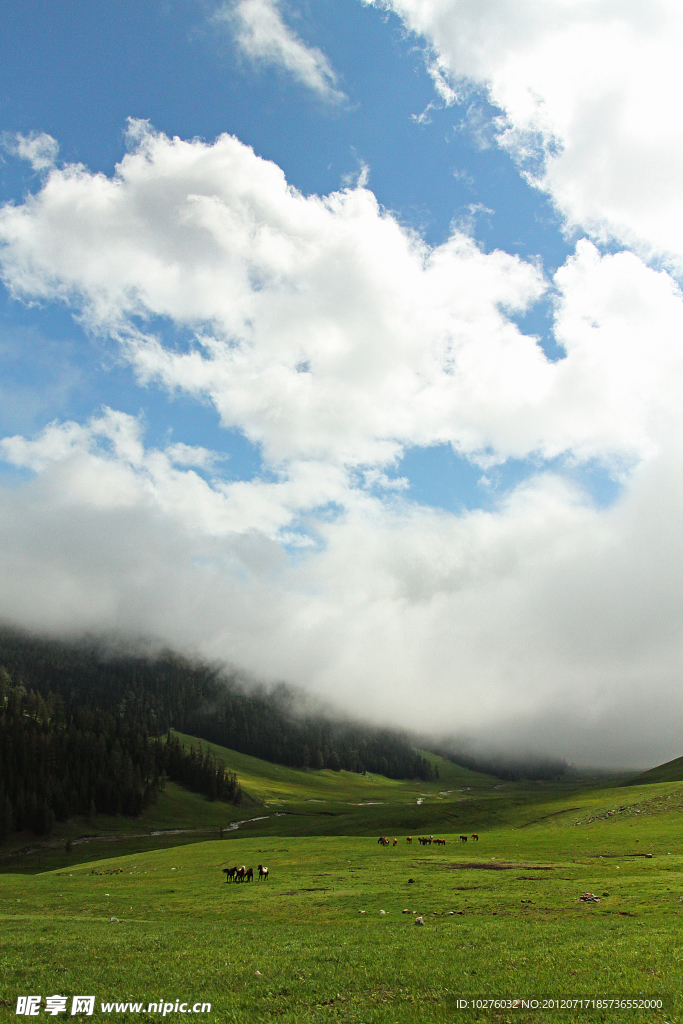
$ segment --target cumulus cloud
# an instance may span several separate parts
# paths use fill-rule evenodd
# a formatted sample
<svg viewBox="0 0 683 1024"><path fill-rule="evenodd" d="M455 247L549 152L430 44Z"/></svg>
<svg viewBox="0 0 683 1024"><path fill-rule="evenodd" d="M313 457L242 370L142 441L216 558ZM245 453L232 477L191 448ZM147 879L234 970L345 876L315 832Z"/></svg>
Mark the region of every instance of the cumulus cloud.
<svg viewBox="0 0 683 1024"><path fill-rule="evenodd" d="M131 129L131 149L110 178L72 165L50 170L37 194L0 210L0 261L5 282L18 299L63 302L91 329L113 340L143 382L211 401L226 427L237 429L259 446L267 473L248 481L232 481L214 454L182 443L149 449L139 420L107 408L85 423L53 423L35 437L6 437L0 444L3 460L36 474L28 484L0 492L0 616L42 627L143 630L211 657L224 656L267 679L290 678L380 721L514 738L561 756L637 762L678 753L674 711L679 708L681 542L675 529L683 493L680 465L683 299L673 279L629 252L602 254L586 239L550 282L536 266L502 252L484 253L461 231L433 249L399 225L361 183L326 197L304 197L289 185L280 169L228 135L210 144L170 139L137 121ZM407 447L445 444L484 468L512 457L537 460L539 469L491 510L453 515L416 505L392 473ZM622 497L611 509L597 509L586 494L543 464L559 456L576 465L598 462L623 483ZM565 357L550 363L535 337L523 334L512 319L550 290L555 302L555 335ZM601 734L616 719L614 747L606 748ZM647 706L640 698L647 686L656 694ZM671 709L662 728L661 702ZM158 323L171 324L170 343Z"/></svg>
<svg viewBox="0 0 683 1024"><path fill-rule="evenodd" d="M120 507L151 503L170 519L210 536L256 530L285 542L302 543L302 538L285 530L307 512L336 500L344 501L349 487L346 476L332 467L315 463L294 463L282 479L226 482L216 475L208 481L195 470L212 470L217 456L201 447L175 444L162 449L145 450L141 422L125 413L107 409L84 425L72 422L50 424L33 439L16 436L0 439L0 453L4 461L16 467L42 473L52 469L64 483L64 494L89 506Z"/></svg>
<svg viewBox="0 0 683 1024"><path fill-rule="evenodd" d="M567 3L562 0L499 0L484 4L471 0L363 0L397 13L412 31L424 37L436 51L440 72L448 71L452 82L464 89L471 84L487 89L492 102L504 112L497 122L498 137L538 186L550 193L570 227L588 231L597 239L617 239L647 258L665 259L680 272L683 262L683 200L679 184L683 170L683 141L673 126L678 123L683 74L679 55L683 38L683 10L677 0L634 0L628 3L607 0Z"/></svg>
<svg viewBox="0 0 683 1024"><path fill-rule="evenodd" d="M226 427L235 427L260 446L268 463L281 469L308 461L343 468L392 465L407 446L449 443L460 453L486 461L570 453L577 459L628 460L641 458L656 442L656 424L665 409L678 408L672 384L680 370L681 297L669 275L651 270L630 253L601 256L589 242L581 242L554 282L557 298L556 333L567 358L549 363L535 337L522 334L509 315L526 310L549 286L536 266L502 252L482 253L469 236L458 232L433 250L381 211L373 194L361 185L324 197L303 197L287 183L281 170L229 135L212 144L168 138L136 122L134 147L110 179L74 165L52 170L41 190L26 203L0 210L1 261L5 281L15 295L69 302L91 328L118 338L141 379L210 399ZM191 331L194 341L185 349L167 345L144 324L160 317Z"/></svg>
<svg viewBox="0 0 683 1024"><path fill-rule="evenodd" d="M325 54L317 48L309 46L283 21L277 0L238 0L237 4L224 4L213 17L214 23L228 26L242 52L252 60L275 65L292 74L294 78L327 100L339 102L347 98L337 87L337 75Z"/></svg>

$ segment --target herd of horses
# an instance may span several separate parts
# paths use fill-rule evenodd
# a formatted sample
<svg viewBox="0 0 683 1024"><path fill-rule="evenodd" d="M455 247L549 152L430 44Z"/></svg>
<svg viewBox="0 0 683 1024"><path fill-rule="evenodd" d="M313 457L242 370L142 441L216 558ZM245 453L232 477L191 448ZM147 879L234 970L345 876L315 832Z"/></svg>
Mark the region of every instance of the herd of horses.
<svg viewBox="0 0 683 1024"><path fill-rule="evenodd" d="M251 882L254 878L254 869L243 865L239 867L235 866L222 869L226 876L226 882ZM441 838L418 836L418 842L422 845L446 845L446 840ZM259 863L258 868L258 880L269 880L269 868ZM381 835L378 840L378 845L387 846L391 845L395 846L399 843L397 838L391 839ZM413 840L413 836L406 836L406 843L411 844ZM468 840L468 835L460 835L460 840L464 842ZM478 841L479 835L475 833L471 836L473 841Z"/></svg>
<svg viewBox="0 0 683 1024"><path fill-rule="evenodd" d="M430 845L432 844L446 846L446 840L442 838L436 838L432 836L427 837L423 836L417 836L418 842L422 845ZM387 837L381 835L378 841L378 845L390 846L391 840ZM460 839L463 843L468 841L468 836L460 834ZM406 843L411 844L413 840L413 836L406 836ZM479 837L476 833L471 835L472 841L478 841ZM398 839L394 837L392 846L398 845Z"/></svg>
<svg viewBox="0 0 683 1024"><path fill-rule="evenodd" d="M240 867L235 866L230 868L224 868L223 871L226 875L226 882L234 881L237 882L253 881L254 877L254 871L252 867L246 868L244 865ZM259 864L258 868L259 882L261 879L268 880L269 874L269 868Z"/></svg>

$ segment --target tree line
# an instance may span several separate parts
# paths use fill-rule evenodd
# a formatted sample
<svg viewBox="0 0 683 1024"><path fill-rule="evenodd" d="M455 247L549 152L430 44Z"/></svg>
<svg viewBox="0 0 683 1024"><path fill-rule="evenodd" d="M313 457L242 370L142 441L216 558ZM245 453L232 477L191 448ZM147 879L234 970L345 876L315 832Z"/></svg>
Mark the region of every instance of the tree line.
<svg viewBox="0 0 683 1024"><path fill-rule="evenodd" d="M293 700L286 688L281 687L274 692L257 692L245 693L229 688L213 704L198 707L188 715L186 731L220 745L272 762L298 768L345 770L358 773L371 772L397 779L417 779L430 780L438 777L438 772L427 759L420 756L406 737L392 730L374 729L348 722L333 722L319 715L297 716L290 711Z"/></svg>

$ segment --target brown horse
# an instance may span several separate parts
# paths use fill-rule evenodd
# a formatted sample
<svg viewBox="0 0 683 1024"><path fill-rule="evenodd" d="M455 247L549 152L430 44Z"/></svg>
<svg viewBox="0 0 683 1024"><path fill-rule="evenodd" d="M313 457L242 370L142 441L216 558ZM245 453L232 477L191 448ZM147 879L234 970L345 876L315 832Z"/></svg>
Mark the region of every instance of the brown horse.
<svg viewBox="0 0 683 1024"><path fill-rule="evenodd" d="M253 868L249 867L246 871L244 879L246 881L253 881L254 875Z"/></svg>
<svg viewBox="0 0 683 1024"><path fill-rule="evenodd" d="M382 836L378 839L378 845L389 846L390 842L389 838Z"/></svg>
<svg viewBox="0 0 683 1024"><path fill-rule="evenodd" d="M411 842L412 844L412 836L408 836L407 838L406 836L406 842L410 844Z"/></svg>
<svg viewBox="0 0 683 1024"><path fill-rule="evenodd" d="M235 876L235 881L243 882L245 877L246 872L246 868L244 865L236 869Z"/></svg>
<svg viewBox="0 0 683 1024"><path fill-rule="evenodd" d="M224 868L223 871L226 875L226 882L234 880L237 870L237 866L230 868Z"/></svg>
<svg viewBox="0 0 683 1024"><path fill-rule="evenodd" d="M467 835L460 835L460 838L462 842L467 842L468 838Z"/></svg>
<svg viewBox="0 0 683 1024"><path fill-rule="evenodd" d="M477 841L479 840L479 838L478 834L472 834L472 840Z"/></svg>

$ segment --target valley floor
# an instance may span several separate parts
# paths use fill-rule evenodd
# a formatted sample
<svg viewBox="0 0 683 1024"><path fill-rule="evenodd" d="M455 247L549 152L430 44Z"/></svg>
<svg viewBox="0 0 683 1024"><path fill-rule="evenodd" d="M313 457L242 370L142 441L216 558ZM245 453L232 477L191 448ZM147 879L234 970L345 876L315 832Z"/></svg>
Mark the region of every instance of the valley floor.
<svg viewBox="0 0 683 1024"><path fill-rule="evenodd" d="M74 994L96 996L95 1017L158 1020L185 1002L208 1021L388 1024L466 1020L515 1021L594 1020L683 1021L683 782L599 788L578 782L529 786L458 777L459 768L429 786L334 773L297 773L271 766L259 776L259 764L242 764L240 780L254 802L247 810L203 802L170 786L163 798L175 802L176 828L212 830L150 836L169 820L160 800L149 821L120 823L118 838L75 844L68 855L60 845L5 859L0 886L0 1019L14 1019L17 996L41 994L44 1018L46 996L67 996L69 1017ZM226 884L223 867L268 865L269 881ZM589 1000L570 1009L541 1006L543 1000ZM447 839L445 846L417 845L420 833ZM636 1010L614 1004L628 999L662 1004ZM540 1008L505 1006L500 1001L541 1000ZM152 1012L132 1011L125 1003L158 1004ZM377 845L380 833L399 839L397 846ZM229 831L230 818L243 824Z"/></svg>

